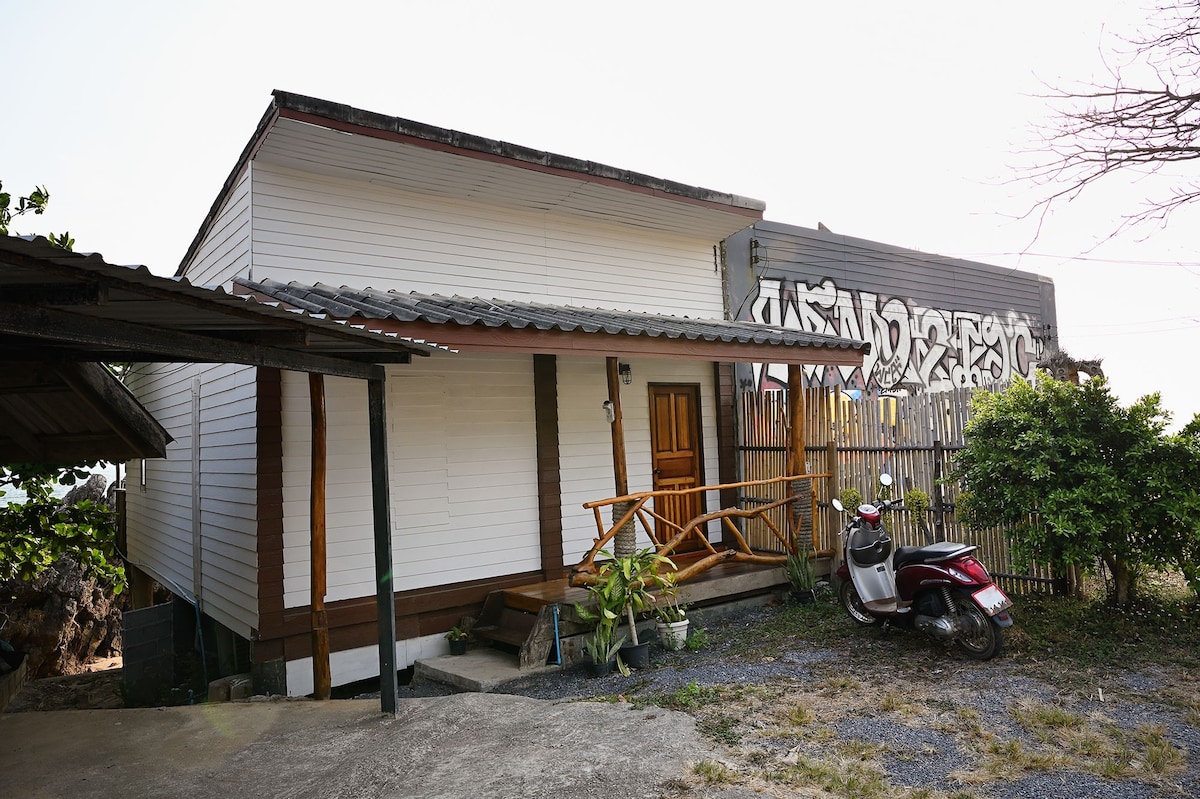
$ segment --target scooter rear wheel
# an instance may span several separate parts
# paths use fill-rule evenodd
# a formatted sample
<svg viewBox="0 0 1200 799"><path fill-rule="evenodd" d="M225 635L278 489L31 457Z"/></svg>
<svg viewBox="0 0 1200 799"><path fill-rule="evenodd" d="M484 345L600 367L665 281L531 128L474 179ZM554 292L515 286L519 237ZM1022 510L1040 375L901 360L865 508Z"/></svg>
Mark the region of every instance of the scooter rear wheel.
<svg viewBox="0 0 1200 799"><path fill-rule="evenodd" d="M838 590L840 604L853 621L857 624L863 626L878 626L883 624L884 620L876 617L868 612L852 581L846 580L841 583Z"/></svg>
<svg viewBox="0 0 1200 799"><path fill-rule="evenodd" d="M958 614L961 633L957 641L958 646L967 657L976 660L988 660L1000 654L1003 647L1002 633L999 624L983 612L967 592L960 589L954 591L955 610Z"/></svg>

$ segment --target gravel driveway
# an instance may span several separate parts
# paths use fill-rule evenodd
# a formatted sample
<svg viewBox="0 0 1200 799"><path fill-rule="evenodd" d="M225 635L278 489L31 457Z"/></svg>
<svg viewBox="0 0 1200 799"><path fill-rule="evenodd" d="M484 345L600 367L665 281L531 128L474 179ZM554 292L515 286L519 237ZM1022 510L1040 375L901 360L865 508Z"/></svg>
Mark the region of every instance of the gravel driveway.
<svg viewBox="0 0 1200 799"><path fill-rule="evenodd" d="M718 746L721 756L695 765L691 773L659 787L665 797L820 796L1033 799L1089 797L1103 798L1200 797L1200 674L1152 669L1091 672L1027 653L978 664L913 633L855 628L845 619L845 634L814 644L805 637L805 612L794 606L766 606L698 620L711 640L699 651L668 652L655 646L651 667L626 676L588 677L581 666L509 684L503 692L549 700L601 699L681 710L695 717L698 730ZM437 686L417 685L402 689L402 696L438 693ZM833 608L817 609L828 626Z"/></svg>

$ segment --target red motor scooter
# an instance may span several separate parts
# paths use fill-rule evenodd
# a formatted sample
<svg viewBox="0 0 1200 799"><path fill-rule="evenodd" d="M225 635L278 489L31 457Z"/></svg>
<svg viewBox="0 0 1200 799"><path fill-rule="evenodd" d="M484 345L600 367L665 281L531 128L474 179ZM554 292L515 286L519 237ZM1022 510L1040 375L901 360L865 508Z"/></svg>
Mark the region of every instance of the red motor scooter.
<svg viewBox="0 0 1200 799"><path fill-rule="evenodd" d="M920 547L898 547L893 554L892 541L881 521L883 512L903 507L902 500L882 500L861 504L841 532L843 560L837 570L840 603L854 621L863 626L889 624L917 629L935 639L956 644L970 659L987 660L1002 652L1002 628L1012 626L1011 600L995 585L983 564L971 554L978 547L952 542L938 542ZM885 474L879 479L885 487L893 484L890 476ZM840 512L847 511L836 497L831 504Z"/></svg>

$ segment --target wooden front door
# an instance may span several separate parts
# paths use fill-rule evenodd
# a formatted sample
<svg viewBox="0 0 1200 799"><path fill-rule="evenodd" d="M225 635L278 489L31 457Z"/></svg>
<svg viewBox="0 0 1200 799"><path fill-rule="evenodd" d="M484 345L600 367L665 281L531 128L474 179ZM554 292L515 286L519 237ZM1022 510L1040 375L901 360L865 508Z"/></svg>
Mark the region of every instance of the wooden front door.
<svg viewBox="0 0 1200 799"><path fill-rule="evenodd" d="M653 490L685 489L703 485L699 389L697 385L653 385L649 385ZM704 511L703 492L676 496L655 497L655 512L677 526L673 527L660 521L656 521L656 534L662 543L669 541L683 525ZM701 548L700 541L690 536L676 550L681 552Z"/></svg>

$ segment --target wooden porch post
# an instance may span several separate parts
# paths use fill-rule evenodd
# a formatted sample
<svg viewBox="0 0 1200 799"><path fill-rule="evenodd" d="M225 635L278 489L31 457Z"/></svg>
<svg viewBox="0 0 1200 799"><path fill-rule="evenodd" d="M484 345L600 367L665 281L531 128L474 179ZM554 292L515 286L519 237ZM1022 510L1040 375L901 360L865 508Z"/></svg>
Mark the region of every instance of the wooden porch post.
<svg viewBox="0 0 1200 799"><path fill-rule="evenodd" d="M310 590L314 699L327 701L331 696L331 678L328 622L325 604L327 588L326 501L327 432L324 382L322 373L309 373L312 445L311 450L310 501Z"/></svg>
<svg viewBox="0 0 1200 799"><path fill-rule="evenodd" d="M618 357L606 357L606 368L608 399L611 404L613 419L611 426L611 435L615 490L617 496L626 496L629 492L626 450L623 426ZM632 520L618 531L613 540L613 551L617 558L633 554L636 549L636 528ZM628 510L628 503L617 503L613 506L614 522L622 517Z"/></svg>
<svg viewBox="0 0 1200 799"><path fill-rule="evenodd" d="M805 426L805 399L801 367L796 364L788 364L788 385L789 457L787 466L788 474L792 476L807 474ZM802 493L808 495L794 501L791 508L791 538L798 548L805 520L809 522L810 542L806 549L813 544L812 539L815 528L812 522L812 490L811 479L793 481L791 488L792 495L800 497Z"/></svg>
<svg viewBox="0 0 1200 799"><path fill-rule="evenodd" d="M381 377L368 379L368 388L375 564L375 572L377 587L377 618L380 673L381 711L394 716L397 711L398 686L395 651L396 627L391 527L390 518L390 492L388 470L385 380Z"/></svg>
<svg viewBox="0 0 1200 799"><path fill-rule="evenodd" d="M790 454L788 469L790 475L807 474L805 450L806 445L805 430L805 399L801 367L796 364L788 364L788 414L790 430Z"/></svg>

